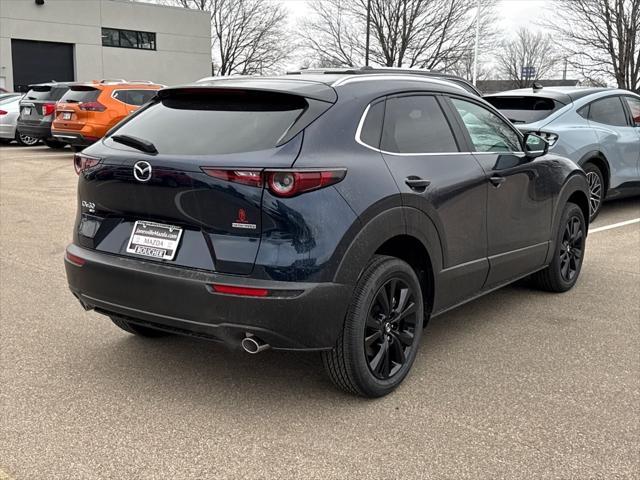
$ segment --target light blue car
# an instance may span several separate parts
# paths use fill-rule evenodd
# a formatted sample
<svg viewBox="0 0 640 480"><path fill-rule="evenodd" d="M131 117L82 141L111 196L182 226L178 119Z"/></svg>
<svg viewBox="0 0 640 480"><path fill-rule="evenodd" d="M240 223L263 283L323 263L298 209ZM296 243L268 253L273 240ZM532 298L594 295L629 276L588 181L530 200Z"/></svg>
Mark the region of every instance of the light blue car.
<svg viewBox="0 0 640 480"><path fill-rule="evenodd" d="M589 180L590 196L590 220L594 219L599 212L604 200L640 194L640 96L630 91L604 88L570 87L542 87L534 84L534 88L514 90L485 96L486 100L502 112L523 133L534 132L546 139L550 145L550 152L570 158L584 169Z"/></svg>

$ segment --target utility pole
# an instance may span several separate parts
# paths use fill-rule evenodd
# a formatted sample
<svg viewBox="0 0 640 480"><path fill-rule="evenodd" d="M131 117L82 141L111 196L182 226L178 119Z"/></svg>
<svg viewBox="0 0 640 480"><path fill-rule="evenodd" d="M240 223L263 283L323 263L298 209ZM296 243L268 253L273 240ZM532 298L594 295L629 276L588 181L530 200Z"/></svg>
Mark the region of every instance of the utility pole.
<svg viewBox="0 0 640 480"><path fill-rule="evenodd" d="M476 86L477 84L478 60L479 45L480 25L480 12L481 0L477 0L477 5L476 26L475 45L473 71L473 79L472 77L473 85Z"/></svg>
<svg viewBox="0 0 640 480"><path fill-rule="evenodd" d="M566 80L567 75L567 71L568 61L567 57L565 57L564 62L563 76L563 80Z"/></svg>
<svg viewBox="0 0 640 480"><path fill-rule="evenodd" d="M370 39L370 27L371 5L371 0L367 0L367 11L366 32L366 36L365 59L365 66L369 66L369 61Z"/></svg>

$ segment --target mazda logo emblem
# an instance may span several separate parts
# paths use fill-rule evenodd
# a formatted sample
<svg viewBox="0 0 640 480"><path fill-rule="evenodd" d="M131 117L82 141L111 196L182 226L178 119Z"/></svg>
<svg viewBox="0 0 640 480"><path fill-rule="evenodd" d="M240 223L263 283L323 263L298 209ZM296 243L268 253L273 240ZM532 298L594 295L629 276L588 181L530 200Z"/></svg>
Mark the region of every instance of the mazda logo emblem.
<svg viewBox="0 0 640 480"><path fill-rule="evenodd" d="M139 161L134 165L133 170L133 174L136 180L143 182L148 182L151 178L152 172L152 168L149 162L143 161Z"/></svg>

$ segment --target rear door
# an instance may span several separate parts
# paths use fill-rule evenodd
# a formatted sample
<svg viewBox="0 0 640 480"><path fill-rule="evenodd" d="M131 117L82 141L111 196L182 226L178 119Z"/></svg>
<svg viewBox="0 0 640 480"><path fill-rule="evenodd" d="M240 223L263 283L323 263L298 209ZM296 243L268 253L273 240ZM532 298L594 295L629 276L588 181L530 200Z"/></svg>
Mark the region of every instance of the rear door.
<svg viewBox="0 0 640 480"><path fill-rule="evenodd" d="M491 268L485 287L492 288L543 266L551 236L552 197L547 186L554 184L551 176L555 172L544 158L531 161L524 157L520 136L514 128L484 105L473 100L451 97L451 104L458 114L458 119L466 129L477 158L485 172L488 186L487 229L488 237L488 255Z"/></svg>
<svg viewBox="0 0 640 480"><path fill-rule="evenodd" d="M441 310L457 303L481 289L487 275L488 265L486 254L486 185L483 171L471 152L465 152L443 110L438 96L427 94L405 94L387 98L380 148L383 156L401 192L403 205L420 210L434 222L440 233L443 252L444 269L440 276L439 294L434 309Z"/></svg>
<svg viewBox="0 0 640 480"><path fill-rule="evenodd" d="M638 156L637 175L636 180L640 181L640 98L633 96L627 95L622 97L628 108L631 119L632 124L638 136L638 145L637 143Z"/></svg>
<svg viewBox="0 0 640 480"><path fill-rule="evenodd" d="M589 104L588 120L591 127L595 129L602 149L609 163L611 170L610 188L615 188L624 183L637 181L638 175L638 129L632 126L621 97L616 95L595 100Z"/></svg>
<svg viewBox="0 0 640 480"><path fill-rule="evenodd" d="M201 89L192 94L181 92L154 102L123 122L101 142L91 147L90 154L99 156L101 163L81 178L79 185L79 233L79 244L102 251L155 261L127 250L136 221L145 221L182 228L180 243L173 263L189 267L228 273L247 274L252 271L263 228L272 228L273 221L262 209L263 191L260 174L264 168L288 168L294 163L302 144L302 134L295 135L290 141L282 141L310 106L305 98L294 95L219 89L208 91ZM125 135L151 142L159 153L151 155L113 140L114 135Z"/></svg>

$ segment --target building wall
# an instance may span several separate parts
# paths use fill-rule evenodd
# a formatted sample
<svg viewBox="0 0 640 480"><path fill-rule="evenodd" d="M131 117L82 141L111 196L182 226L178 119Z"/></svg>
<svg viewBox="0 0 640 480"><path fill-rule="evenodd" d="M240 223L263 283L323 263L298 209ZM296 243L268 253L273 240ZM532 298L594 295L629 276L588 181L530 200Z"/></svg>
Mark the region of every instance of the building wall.
<svg viewBox="0 0 640 480"><path fill-rule="evenodd" d="M34 0L0 0L0 87L4 77L5 88L13 89L11 38L19 39L71 43L75 45L75 80L82 81L105 78L122 78L132 80L148 80L169 85L189 82L211 74L210 21L208 12L119 0L46 0L43 6L36 5ZM102 27L156 32L156 51L141 50L102 46Z"/></svg>

